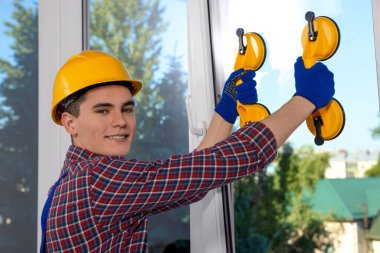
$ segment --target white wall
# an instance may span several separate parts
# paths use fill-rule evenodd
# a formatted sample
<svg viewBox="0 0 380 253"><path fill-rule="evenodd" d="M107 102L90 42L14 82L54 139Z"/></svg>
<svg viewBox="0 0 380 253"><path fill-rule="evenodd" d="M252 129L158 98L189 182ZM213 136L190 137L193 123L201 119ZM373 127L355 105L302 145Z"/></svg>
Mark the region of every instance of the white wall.
<svg viewBox="0 0 380 253"><path fill-rule="evenodd" d="M327 231L331 233L330 237L333 241L334 247L334 253L367 253L368 251L365 239L365 233L363 229L359 225L357 222L325 222L325 227Z"/></svg>
<svg viewBox="0 0 380 253"><path fill-rule="evenodd" d="M353 164L354 164L356 168L353 175L348 175L347 170L347 161L343 160L336 160L334 161L330 161L330 166L326 169L325 174L324 173L325 178L345 178L354 176L356 178L361 178L366 177L365 172L373 166L377 164L377 160L361 161L362 160L354 161L350 161L352 165Z"/></svg>
<svg viewBox="0 0 380 253"><path fill-rule="evenodd" d="M371 253L380 253L380 240L375 240L377 241L372 241L371 244L372 249Z"/></svg>
<svg viewBox="0 0 380 253"><path fill-rule="evenodd" d="M325 178L346 178L347 176L346 169L346 165L345 161L330 161L330 166L326 169L325 174Z"/></svg>

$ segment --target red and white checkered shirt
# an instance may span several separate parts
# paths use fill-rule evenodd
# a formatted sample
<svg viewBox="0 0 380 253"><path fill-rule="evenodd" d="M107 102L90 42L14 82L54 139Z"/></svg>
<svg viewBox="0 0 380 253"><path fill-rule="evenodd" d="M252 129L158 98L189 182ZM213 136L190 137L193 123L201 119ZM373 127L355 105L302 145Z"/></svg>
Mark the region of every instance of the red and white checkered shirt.
<svg viewBox="0 0 380 253"><path fill-rule="evenodd" d="M149 215L165 211L195 202L204 197L209 190L222 186L265 167L275 158L277 148L273 134L266 126L260 123L253 123L238 130L222 141L212 147L187 154L173 156L166 160L149 162L126 159L122 157L112 156L101 156L75 146L69 148L62 172L67 174L56 188L47 220L46 245L46 252L147 252L147 219Z"/></svg>

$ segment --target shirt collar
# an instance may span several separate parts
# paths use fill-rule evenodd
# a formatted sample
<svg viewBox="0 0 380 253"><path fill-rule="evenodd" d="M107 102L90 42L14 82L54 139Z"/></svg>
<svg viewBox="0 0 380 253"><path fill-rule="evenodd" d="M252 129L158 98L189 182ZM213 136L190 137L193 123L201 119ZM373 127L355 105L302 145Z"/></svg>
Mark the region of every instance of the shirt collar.
<svg viewBox="0 0 380 253"><path fill-rule="evenodd" d="M111 159L123 159L126 157L114 155L112 156L100 155L92 152L88 150L71 144L66 155L66 159L67 161L80 160L87 160L92 159L98 157L105 157Z"/></svg>
<svg viewBox="0 0 380 253"><path fill-rule="evenodd" d="M87 160L100 156L96 154L80 147L74 145L70 145L70 146L66 155L66 160L70 161L75 160Z"/></svg>

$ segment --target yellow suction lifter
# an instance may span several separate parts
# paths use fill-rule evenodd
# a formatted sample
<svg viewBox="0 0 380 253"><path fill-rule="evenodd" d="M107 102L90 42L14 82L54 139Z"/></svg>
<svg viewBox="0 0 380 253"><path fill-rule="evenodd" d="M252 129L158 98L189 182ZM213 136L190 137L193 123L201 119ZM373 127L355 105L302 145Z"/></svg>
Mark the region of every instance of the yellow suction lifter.
<svg viewBox="0 0 380 253"><path fill-rule="evenodd" d="M262 37L258 34L253 32L244 34L244 30L241 28L237 28L236 34L239 39L239 50L238 50L234 67L234 72L242 67L245 71L252 70L256 71L261 68L265 60L266 54L266 48L265 43ZM240 118L240 128L248 122L254 122L259 121L265 118L271 114L267 107L259 103L245 105L241 104L238 100L237 105L237 110L239 114ZM235 84L238 85L243 82L240 80ZM246 44L244 46L244 39Z"/></svg>
<svg viewBox="0 0 380 253"><path fill-rule="evenodd" d="M338 48L340 40L340 34L337 24L330 18L322 16L316 18L313 12L310 11L306 13L305 18L308 23L303 30L301 39L303 50L302 58L304 62L305 68L311 68L318 61L323 61L328 59L334 55ZM308 117L306 121L308 129L315 137L314 141L316 145L322 145L326 141L331 140L339 136L343 130L345 123L345 114L342 105L334 97L331 102L326 106L314 112Z"/></svg>

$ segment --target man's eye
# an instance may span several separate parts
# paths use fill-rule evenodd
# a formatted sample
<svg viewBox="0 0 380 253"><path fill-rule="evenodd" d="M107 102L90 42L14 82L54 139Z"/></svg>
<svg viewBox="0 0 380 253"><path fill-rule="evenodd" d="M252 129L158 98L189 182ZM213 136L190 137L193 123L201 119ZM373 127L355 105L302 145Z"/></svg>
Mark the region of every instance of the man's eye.
<svg viewBox="0 0 380 253"><path fill-rule="evenodd" d="M122 111L122 112L129 113L133 113L134 111L134 107L125 107L127 108L123 108Z"/></svg>
<svg viewBox="0 0 380 253"><path fill-rule="evenodd" d="M103 114L107 114L108 112L108 110L104 109L100 110L96 110L96 113Z"/></svg>

